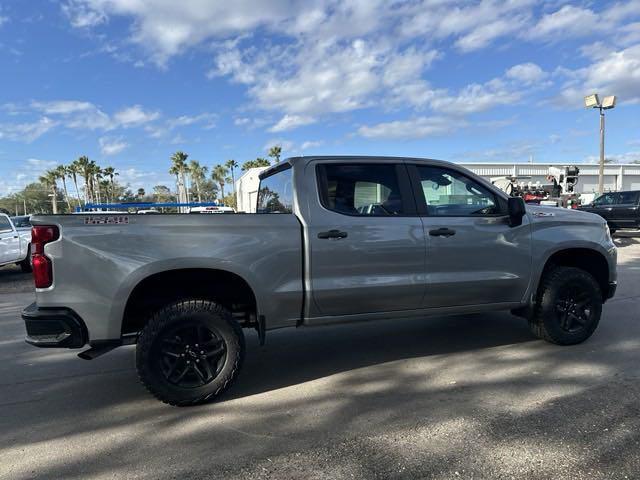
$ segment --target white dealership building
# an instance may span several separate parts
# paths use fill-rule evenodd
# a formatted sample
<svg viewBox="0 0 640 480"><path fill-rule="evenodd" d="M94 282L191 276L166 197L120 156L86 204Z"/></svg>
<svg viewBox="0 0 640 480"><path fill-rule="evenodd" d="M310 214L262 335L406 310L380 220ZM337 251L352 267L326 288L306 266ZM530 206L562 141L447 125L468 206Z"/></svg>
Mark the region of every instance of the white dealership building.
<svg viewBox="0 0 640 480"><path fill-rule="evenodd" d="M549 167L565 167L569 164L551 163L547 164L541 163L462 163L461 165L488 180L497 177L511 176L516 177L524 177L519 182L535 184L548 184L546 178L549 173ZM640 190L640 164L609 164L605 165L604 185L605 191L634 190ZM254 168L245 172L236 182L236 187L238 206L238 211L253 213L255 211L260 172L265 168ZM576 163L580 170L576 193L592 193L597 191L598 183L598 164L582 164Z"/></svg>

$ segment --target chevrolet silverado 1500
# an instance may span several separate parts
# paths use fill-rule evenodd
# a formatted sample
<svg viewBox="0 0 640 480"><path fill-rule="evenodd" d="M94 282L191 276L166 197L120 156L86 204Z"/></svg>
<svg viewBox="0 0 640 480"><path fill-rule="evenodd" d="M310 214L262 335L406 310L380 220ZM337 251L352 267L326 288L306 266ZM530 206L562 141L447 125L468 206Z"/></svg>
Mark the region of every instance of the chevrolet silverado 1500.
<svg viewBox="0 0 640 480"><path fill-rule="evenodd" d="M79 355L89 360L119 345L137 343L136 362L141 381L156 398L174 405L197 404L214 398L230 385L239 372L245 350L244 329L256 329L262 344L267 330L345 322L508 310L527 319L533 335L563 346L583 342L597 329L603 304L616 290L616 250L605 221L595 214L556 208L527 206L518 198L511 198L487 182L453 163L411 158L307 157L287 159L261 173L256 214L206 215L171 215L85 214L33 217L33 260L37 301L23 311L29 344L44 347L90 348Z"/></svg>

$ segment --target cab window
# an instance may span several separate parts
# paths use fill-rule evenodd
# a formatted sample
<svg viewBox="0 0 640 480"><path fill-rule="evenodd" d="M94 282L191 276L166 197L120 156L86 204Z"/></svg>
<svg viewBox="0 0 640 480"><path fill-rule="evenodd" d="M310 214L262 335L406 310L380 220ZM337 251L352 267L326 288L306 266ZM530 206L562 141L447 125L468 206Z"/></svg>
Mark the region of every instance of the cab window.
<svg viewBox="0 0 640 480"><path fill-rule="evenodd" d="M610 193L606 193L600 196L593 201L593 205L597 206L601 206L612 205L616 203L620 194L612 192Z"/></svg>
<svg viewBox="0 0 640 480"><path fill-rule="evenodd" d="M289 165L286 169L278 171L266 177L261 179L258 191L257 204L257 213L265 214L266 213L293 213L293 193L292 170Z"/></svg>
<svg viewBox="0 0 640 480"><path fill-rule="evenodd" d="M617 203L619 204L623 204L627 205L630 204L634 205L638 203L639 195L640 197L640 192L619 192L619 197Z"/></svg>
<svg viewBox="0 0 640 480"><path fill-rule="evenodd" d="M429 166L417 166L428 214L432 216L479 216L500 214L500 209L497 199L494 193L474 180L454 170L441 167Z"/></svg>
<svg viewBox="0 0 640 480"><path fill-rule="evenodd" d="M400 215L405 212L395 164L326 164L318 166L319 180L319 190L322 204L325 208L342 214L354 216L389 216Z"/></svg>

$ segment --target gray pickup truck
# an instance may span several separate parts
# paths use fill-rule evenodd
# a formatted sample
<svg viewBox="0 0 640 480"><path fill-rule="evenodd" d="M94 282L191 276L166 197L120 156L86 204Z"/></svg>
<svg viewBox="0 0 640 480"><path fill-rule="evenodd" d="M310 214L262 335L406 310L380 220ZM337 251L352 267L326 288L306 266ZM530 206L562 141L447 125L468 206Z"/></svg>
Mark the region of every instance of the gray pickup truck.
<svg viewBox="0 0 640 480"><path fill-rule="evenodd" d="M409 158L351 157L306 157L289 159L262 172L255 214L215 215L162 215L92 214L34 217L32 246L37 301L23 311L28 343L42 347L90 348L79 355L88 360L120 345L137 343L136 362L141 381L156 398L173 405L189 405L212 400L232 383L242 364L245 347L243 329L255 329L262 344L269 329L374 320L508 310L527 319L534 336L566 346L584 341L596 330L603 304L616 290L616 250L605 221L595 214L550 207L526 206L458 165L439 161Z"/></svg>

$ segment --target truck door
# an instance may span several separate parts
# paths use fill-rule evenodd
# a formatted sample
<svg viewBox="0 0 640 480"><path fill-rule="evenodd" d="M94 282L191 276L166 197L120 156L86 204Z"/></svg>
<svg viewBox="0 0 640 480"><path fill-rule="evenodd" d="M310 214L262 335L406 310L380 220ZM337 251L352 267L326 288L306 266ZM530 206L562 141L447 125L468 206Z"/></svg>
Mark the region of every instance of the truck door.
<svg viewBox="0 0 640 480"><path fill-rule="evenodd" d="M17 231L13 227L8 217L0 214L0 264L15 262L22 259L20 259L20 239Z"/></svg>
<svg viewBox="0 0 640 480"><path fill-rule="evenodd" d="M415 207L405 166L401 163L358 160L357 163L327 160L309 163L305 170L306 191L315 193L307 195L310 221L306 228L307 241L310 248L309 257L308 281L311 287L312 301L308 308L310 316L330 316L410 310L419 308L424 294L425 241L420 218L415 215Z"/></svg>
<svg viewBox="0 0 640 480"><path fill-rule="evenodd" d="M609 192L601 195L594 200L591 205L584 210L600 215L611 224L614 225L613 212L614 207L618 200L619 193L615 192Z"/></svg>
<svg viewBox="0 0 640 480"><path fill-rule="evenodd" d="M531 268L531 228L525 215L522 226L510 228L506 214L506 202L490 189L460 170L438 165L408 165L427 242L426 275L427 286L423 304L425 308L518 302L522 300L529 283Z"/></svg>
<svg viewBox="0 0 640 480"><path fill-rule="evenodd" d="M636 191L617 192L615 204L611 206L610 217L610 222L618 228L635 228L638 224L640 214L638 207L640 192Z"/></svg>

